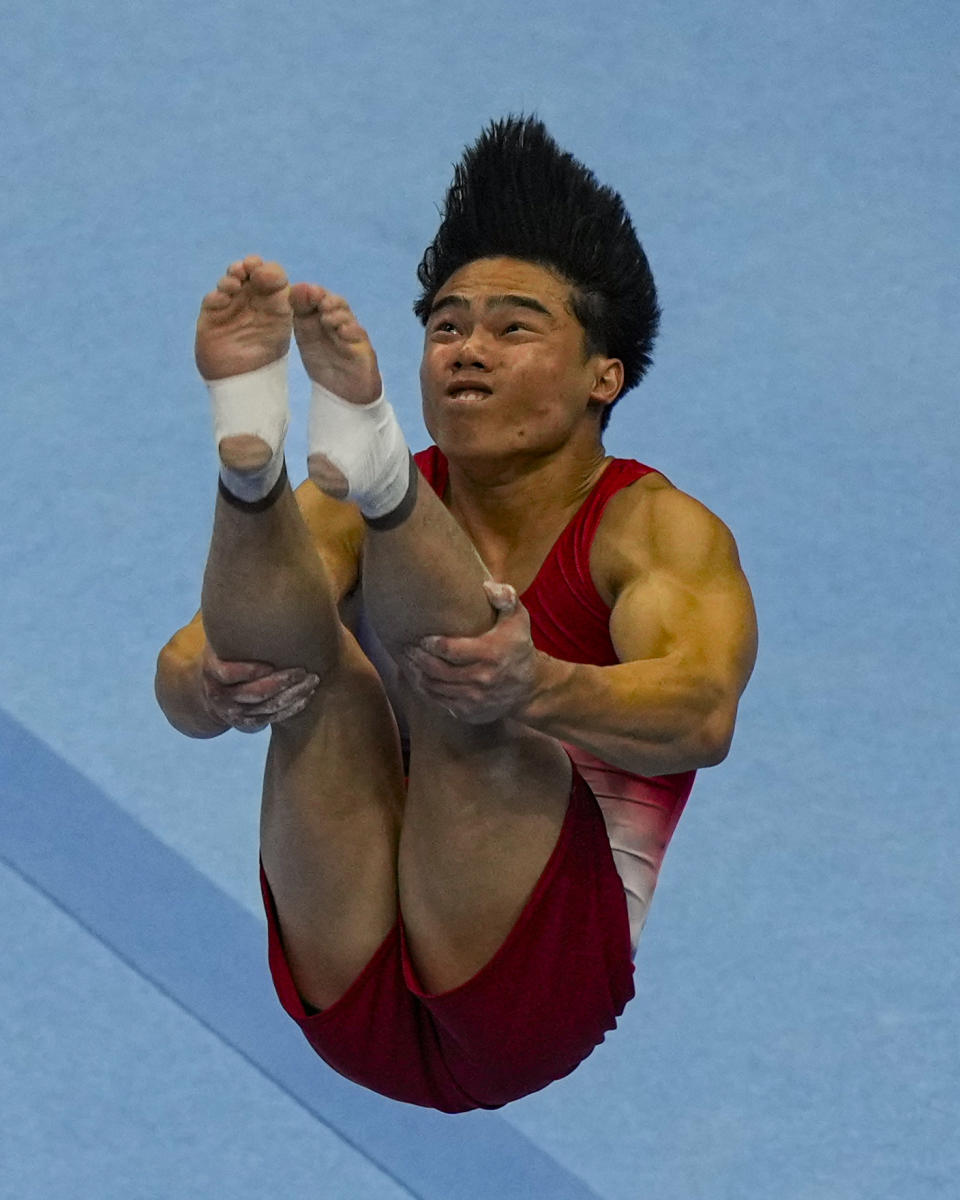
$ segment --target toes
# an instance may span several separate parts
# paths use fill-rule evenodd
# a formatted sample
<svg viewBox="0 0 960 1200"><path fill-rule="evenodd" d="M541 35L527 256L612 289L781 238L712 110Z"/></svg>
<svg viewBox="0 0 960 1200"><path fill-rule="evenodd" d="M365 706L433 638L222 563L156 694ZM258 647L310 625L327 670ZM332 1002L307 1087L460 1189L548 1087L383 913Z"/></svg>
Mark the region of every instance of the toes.
<svg viewBox="0 0 960 1200"><path fill-rule="evenodd" d="M230 286L234 291L249 280L256 290L267 293L279 290L288 285L284 268L277 262L266 262L258 255L249 255L241 260L237 260L230 264L219 286L223 287L226 281L232 281Z"/></svg>
<svg viewBox="0 0 960 1200"><path fill-rule="evenodd" d="M238 262L230 265L227 269L227 273L219 279L215 290L208 293L203 298L202 307L209 309L221 309L227 307L236 296L241 292L247 277L243 264Z"/></svg>
<svg viewBox="0 0 960 1200"><path fill-rule="evenodd" d="M347 301L341 296L327 292L317 285L300 283L292 286L290 290L290 300L295 316L302 319L314 317L318 320L323 329L347 341L362 341L366 336L365 331L360 327Z"/></svg>
<svg viewBox="0 0 960 1200"><path fill-rule="evenodd" d="M218 310L227 307L231 301L231 297L219 289L207 293L203 298L201 308L208 310Z"/></svg>
<svg viewBox="0 0 960 1200"><path fill-rule="evenodd" d="M355 315L346 300L342 297L327 293L318 308L318 313L321 323L328 329L349 341L361 340L366 336L364 330L360 326Z"/></svg>
<svg viewBox="0 0 960 1200"><path fill-rule="evenodd" d="M355 342L363 341L367 336L365 331L359 324L355 316L349 308L344 307L328 313L321 313L321 322L328 330L344 341Z"/></svg>
<svg viewBox="0 0 960 1200"><path fill-rule="evenodd" d="M234 276L226 275L218 281L217 288L204 296L201 305L202 309L215 311L227 308L230 304L242 285Z"/></svg>
<svg viewBox="0 0 960 1200"><path fill-rule="evenodd" d="M362 342L363 341L370 341L368 332L354 319L350 325L341 329L341 335L350 341Z"/></svg>
<svg viewBox="0 0 960 1200"><path fill-rule="evenodd" d="M318 309L318 316L320 321L325 325L329 327L335 327L349 320L353 320L353 314L344 303L333 307L323 304Z"/></svg>
<svg viewBox="0 0 960 1200"><path fill-rule="evenodd" d="M242 259L234 261L227 269L227 273L233 275L242 280L248 278L256 268L262 265L263 261L261 257L257 255L247 255Z"/></svg>
<svg viewBox="0 0 960 1200"><path fill-rule="evenodd" d="M362 342L369 339L365 329L361 327L351 313L349 318L333 326L336 333L343 341L354 343Z"/></svg>
<svg viewBox="0 0 960 1200"><path fill-rule="evenodd" d="M289 292L290 302L296 322L296 334L302 350L305 344L314 343L319 339L326 340L328 345L343 344L357 345L369 341L367 332L360 324L345 298L314 284L299 283L292 286Z"/></svg>
<svg viewBox="0 0 960 1200"><path fill-rule="evenodd" d="M349 311L349 306L344 298L328 291L319 285L301 282L291 286L290 291L291 302L297 309L305 314L316 311L323 317L330 313L337 311Z"/></svg>
<svg viewBox="0 0 960 1200"><path fill-rule="evenodd" d="M306 316L317 310L326 295L325 291L317 285L305 283L299 283L292 286L289 293L291 305L298 316Z"/></svg>
<svg viewBox="0 0 960 1200"><path fill-rule="evenodd" d="M254 268L249 276L251 285L258 291L266 294L278 291L288 287L288 282L286 273L281 265L276 262L261 263Z"/></svg>
<svg viewBox="0 0 960 1200"><path fill-rule="evenodd" d="M339 312L350 312L349 306L345 298L334 293L324 292L322 299L318 305L322 315L332 314Z"/></svg>

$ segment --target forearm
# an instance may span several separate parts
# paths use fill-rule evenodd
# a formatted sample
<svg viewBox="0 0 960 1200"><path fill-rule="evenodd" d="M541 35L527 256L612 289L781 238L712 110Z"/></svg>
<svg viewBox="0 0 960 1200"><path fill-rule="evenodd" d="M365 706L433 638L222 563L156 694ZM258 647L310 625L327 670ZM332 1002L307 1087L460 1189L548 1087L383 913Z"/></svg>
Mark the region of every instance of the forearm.
<svg viewBox="0 0 960 1200"><path fill-rule="evenodd" d="M201 661L199 657L181 655L168 644L159 654L155 679L155 693L159 706L171 725L186 736L207 740L222 733L229 727L210 713L205 701L201 681Z"/></svg>
<svg viewBox="0 0 960 1200"><path fill-rule="evenodd" d="M636 774L650 776L681 772L721 762L724 753L712 732L718 697L715 688L691 671L681 669L673 658L650 659L602 667L564 662L539 653L536 694L517 717L528 726L584 750L598 758Z"/></svg>

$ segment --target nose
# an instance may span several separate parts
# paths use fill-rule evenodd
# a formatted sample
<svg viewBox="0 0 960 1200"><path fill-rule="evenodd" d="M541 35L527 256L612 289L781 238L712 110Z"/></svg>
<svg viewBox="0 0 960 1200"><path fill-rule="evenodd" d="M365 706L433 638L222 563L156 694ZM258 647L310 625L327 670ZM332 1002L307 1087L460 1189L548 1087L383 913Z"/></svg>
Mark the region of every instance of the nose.
<svg viewBox="0 0 960 1200"><path fill-rule="evenodd" d="M470 367L486 370L489 364L489 348L485 343L482 337L477 336L479 331L475 328L466 334L456 347L456 352L454 362L454 369L462 369Z"/></svg>

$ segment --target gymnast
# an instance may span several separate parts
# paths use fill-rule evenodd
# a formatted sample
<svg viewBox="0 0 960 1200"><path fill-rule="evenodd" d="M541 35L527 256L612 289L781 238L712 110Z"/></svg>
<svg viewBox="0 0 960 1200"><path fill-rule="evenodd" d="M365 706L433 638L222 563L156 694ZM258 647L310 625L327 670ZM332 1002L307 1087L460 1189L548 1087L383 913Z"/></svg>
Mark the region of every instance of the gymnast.
<svg viewBox="0 0 960 1200"><path fill-rule="evenodd" d="M615 403L645 375L660 315L651 269L620 197L556 144L538 119L512 117L490 124L457 165L438 230L417 271L423 289L413 308L426 329L420 373L424 420L434 445L412 457L383 386L373 345L345 300L310 282L291 285L281 265L251 255L233 264L200 306L195 361L209 392L221 475L199 613L160 652L155 690L168 721L191 738L270 728L262 797L260 868L272 976L281 1005L335 1071L390 1098L451 1112L500 1107L569 1073L601 1042L633 995L634 956L666 848L699 769L724 760L756 653L755 611L733 537L721 520L649 465L606 455L601 439ZM291 332L311 383L307 479L292 491L284 459Z"/></svg>

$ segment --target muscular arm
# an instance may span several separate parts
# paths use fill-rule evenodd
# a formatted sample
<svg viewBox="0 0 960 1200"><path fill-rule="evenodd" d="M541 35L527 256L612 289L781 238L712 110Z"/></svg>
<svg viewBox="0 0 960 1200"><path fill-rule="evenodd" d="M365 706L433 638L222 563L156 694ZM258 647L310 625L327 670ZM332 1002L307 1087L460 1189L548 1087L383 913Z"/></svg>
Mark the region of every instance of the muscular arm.
<svg viewBox="0 0 960 1200"><path fill-rule="evenodd" d="M191 622L176 632L159 653L155 682L157 700L168 721L179 731L190 737L207 738L216 736L230 728L210 711L205 695L201 673L206 645L201 614L197 613ZM302 483L295 493L304 520L330 577L337 603L342 606L358 580L360 550L363 538L363 522L356 507L327 498L309 480Z"/></svg>
<svg viewBox="0 0 960 1200"><path fill-rule="evenodd" d="M644 494L641 504L624 493L624 499L603 518L594 551L597 585L612 598L610 633L621 664L603 667L566 663L538 653L533 696L517 716L527 724L627 770L644 775L672 773L719 763L729 752L739 700L753 669L757 645L756 619L750 590L741 568L734 539L724 524L696 500L671 487Z"/></svg>

